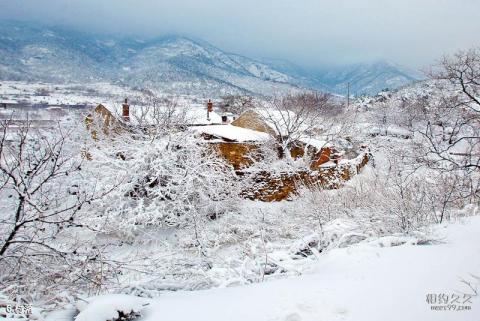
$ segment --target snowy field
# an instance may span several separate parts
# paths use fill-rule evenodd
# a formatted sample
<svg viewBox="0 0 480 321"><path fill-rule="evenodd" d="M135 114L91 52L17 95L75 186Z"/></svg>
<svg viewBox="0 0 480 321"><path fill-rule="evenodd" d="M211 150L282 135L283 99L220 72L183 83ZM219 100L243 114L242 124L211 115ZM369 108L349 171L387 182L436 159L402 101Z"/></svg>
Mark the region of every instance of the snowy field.
<svg viewBox="0 0 480 321"><path fill-rule="evenodd" d="M121 104L124 98L129 98L134 100L143 98L147 92L138 89L106 83L82 83L60 84L36 82L12 81L0 81L0 105L4 102L13 107L26 105L61 106L65 107L74 106L84 106L91 109L99 104L114 105ZM195 104L198 97L190 95L167 95L156 91L154 92L149 90L147 94L154 94L158 97L174 97L181 103ZM203 106L204 98L200 100Z"/></svg>
<svg viewBox="0 0 480 321"><path fill-rule="evenodd" d="M387 238L332 250L326 254L318 257L314 265L300 276L243 286L191 292L166 293L157 299L151 300L115 295L93 299L93 303L84 307L76 321L104 321L104 316L115 317L117 308L140 309L144 321L183 321L187 320L208 321L242 321L246 320L265 321L300 321L339 320L372 321L439 320L472 321L480 319L480 299L474 296L473 289L478 289L480 282L480 217L469 217L454 223L435 226L433 232L434 240L425 245L404 244L396 246L387 246L391 241ZM448 302L436 303L440 295L448 296ZM53 316L48 321L61 321Z"/></svg>

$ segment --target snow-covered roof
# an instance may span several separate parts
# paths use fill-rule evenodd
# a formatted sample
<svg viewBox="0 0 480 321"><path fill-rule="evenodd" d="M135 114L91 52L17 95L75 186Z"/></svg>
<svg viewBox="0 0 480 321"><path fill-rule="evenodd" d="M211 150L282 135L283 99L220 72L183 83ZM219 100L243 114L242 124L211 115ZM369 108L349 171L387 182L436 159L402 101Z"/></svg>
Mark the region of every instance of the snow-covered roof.
<svg viewBox="0 0 480 321"><path fill-rule="evenodd" d="M288 135L288 127L291 123L295 117L295 113L292 111L282 111L271 108L261 108L257 110L253 110L260 116L260 118L264 120L267 125L277 132L280 131L280 135Z"/></svg>
<svg viewBox="0 0 480 321"><path fill-rule="evenodd" d="M331 144L326 141L321 140L313 138L309 138L305 137L306 138L300 138L299 140L307 145L312 146L318 149L319 150L323 148L330 147L331 147Z"/></svg>
<svg viewBox="0 0 480 321"><path fill-rule="evenodd" d="M256 114L258 119L263 123L272 129L275 133L283 135L288 135L290 130L294 127L298 126L300 130L307 130L311 126L313 126L309 119L304 120L301 121L303 124L298 125L300 119L297 119L297 115L294 111L286 110L280 110L270 107L264 107L266 108L251 109L242 114L239 118L243 116L251 117L252 113Z"/></svg>
<svg viewBox="0 0 480 321"><path fill-rule="evenodd" d="M220 138L224 138L231 141L240 142L265 141L271 139L269 134L244 128L231 125L209 125L207 126L196 126L191 128L196 132L202 133L214 136Z"/></svg>
<svg viewBox="0 0 480 321"><path fill-rule="evenodd" d="M222 117L214 111L209 113L209 117L207 120L207 110L201 107L185 107L185 116L187 123L195 125L222 124Z"/></svg>

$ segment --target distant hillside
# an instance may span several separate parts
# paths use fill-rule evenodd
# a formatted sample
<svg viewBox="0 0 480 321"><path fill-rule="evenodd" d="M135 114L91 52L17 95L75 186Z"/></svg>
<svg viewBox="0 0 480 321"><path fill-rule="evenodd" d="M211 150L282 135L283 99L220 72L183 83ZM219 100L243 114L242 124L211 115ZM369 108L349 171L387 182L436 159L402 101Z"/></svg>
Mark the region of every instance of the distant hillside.
<svg viewBox="0 0 480 321"><path fill-rule="evenodd" d="M346 95L348 84L350 84L350 94L355 95L367 94L373 95L386 89L396 89L420 80L424 78L420 73L387 61L381 60L368 63L363 63L312 70L307 70L289 62L284 60L273 60L262 60L274 69L289 75L295 79L297 85L335 93L339 94Z"/></svg>
<svg viewBox="0 0 480 321"><path fill-rule="evenodd" d="M398 66L384 62L379 62L318 71L305 70L287 61L275 60L260 61L239 55L225 52L203 41L174 36L148 39L90 34L59 27L47 27L36 24L0 21L0 80L29 80L55 82L92 82L103 81L132 86L155 88L170 92L209 95L221 95L225 93L245 93L267 95L307 88L344 94L347 83L351 83L352 93L366 93L373 94L385 88L396 88L417 80L419 76Z"/></svg>

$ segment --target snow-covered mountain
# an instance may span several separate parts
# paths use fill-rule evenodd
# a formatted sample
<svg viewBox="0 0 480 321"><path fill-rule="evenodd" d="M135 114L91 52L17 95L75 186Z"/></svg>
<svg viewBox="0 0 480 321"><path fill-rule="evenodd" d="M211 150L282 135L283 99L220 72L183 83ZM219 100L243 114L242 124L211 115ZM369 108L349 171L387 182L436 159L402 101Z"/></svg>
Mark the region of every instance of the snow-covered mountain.
<svg viewBox="0 0 480 321"><path fill-rule="evenodd" d="M419 72L409 69L394 63L383 60L379 60L369 63L357 64L323 70L315 73L315 78L319 80L321 84L326 85L329 90L336 92L345 93L349 83L351 94L374 94L386 89L396 89L424 78Z"/></svg>
<svg viewBox="0 0 480 321"><path fill-rule="evenodd" d="M306 70L287 61L275 60L257 60L223 51L201 40L196 40L175 36L147 39L90 34L59 27L47 27L37 24L6 21L0 21L0 80L29 80L59 82L81 82L104 81L136 87L146 87L179 93L190 93L219 96L224 93L241 92L265 95L308 88L344 94L347 83L351 83L352 93L375 93L385 88L394 88L410 83L420 77L395 65L383 62L319 70Z"/></svg>
<svg viewBox="0 0 480 321"><path fill-rule="evenodd" d="M298 85L323 91L346 95L350 84L350 93L354 95L368 94L373 95L386 89L396 89L420 80L425 79L421 73L384 60L340 66L326 67L315 69L308 69L303 68L284 60L269 59L263 61L274 69L289 75L296 80Z"/></svg>

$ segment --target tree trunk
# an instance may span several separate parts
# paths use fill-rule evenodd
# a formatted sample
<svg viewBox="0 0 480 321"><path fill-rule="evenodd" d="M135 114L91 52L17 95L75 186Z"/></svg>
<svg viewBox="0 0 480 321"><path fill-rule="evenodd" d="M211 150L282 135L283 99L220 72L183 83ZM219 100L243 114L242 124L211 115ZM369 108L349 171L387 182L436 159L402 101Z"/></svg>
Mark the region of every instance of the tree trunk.
<svg viewBox="0 0 480 321"><path fill-rule="evenodd" d="M15 226L8 236L0 250L0 256L3 256L6 251L20 228L23 224L19 224L20 216L22 210L24 205L25 200L23 196L20 196L19 201L19 202L15 215Z"/></svg>

